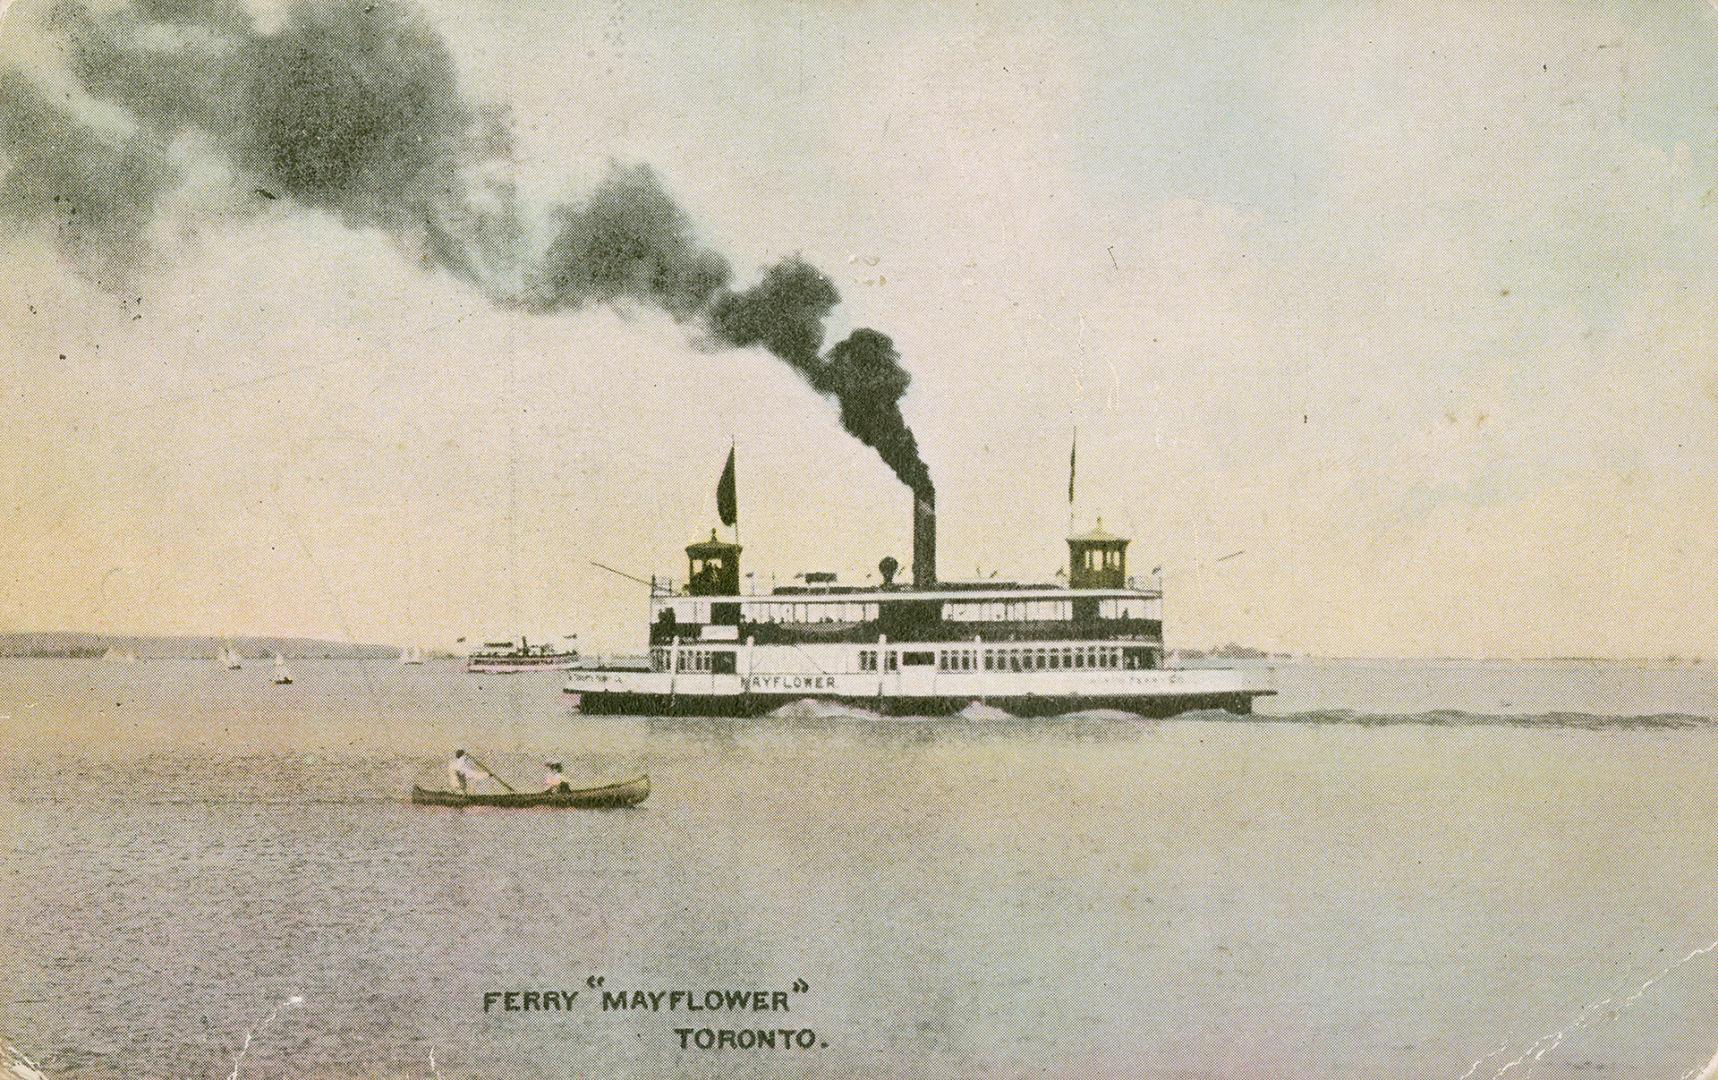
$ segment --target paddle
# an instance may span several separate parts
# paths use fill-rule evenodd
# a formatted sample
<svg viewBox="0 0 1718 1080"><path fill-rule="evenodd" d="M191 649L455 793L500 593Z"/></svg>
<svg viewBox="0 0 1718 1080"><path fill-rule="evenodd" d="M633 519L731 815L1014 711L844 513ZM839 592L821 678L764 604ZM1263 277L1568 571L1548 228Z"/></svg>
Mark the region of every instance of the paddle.
<svg viewBox="0 0 1718 1080"><path fill-rule="evenodd" d="M472 762L482 769L492 779L503 786L509 793L517 793L515 789L504 780L500 778L484 763L474 758L471 758Z"/></svg>

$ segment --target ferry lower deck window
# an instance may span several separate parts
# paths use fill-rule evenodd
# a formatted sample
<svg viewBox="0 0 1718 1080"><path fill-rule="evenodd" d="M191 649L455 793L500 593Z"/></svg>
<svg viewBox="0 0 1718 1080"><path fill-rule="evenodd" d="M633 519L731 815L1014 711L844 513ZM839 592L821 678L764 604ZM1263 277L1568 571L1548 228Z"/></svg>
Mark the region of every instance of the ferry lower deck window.
<svg viewBox="0 0 1718 1080"><path fill-rule="evenodd" d="M936 653L927 651L913 651L904 653L903 662L909 666L930 666L936 663Z"/></svg>
<svg viewBox="0 0 1718 1080"><path fill-rule="evenodd" d="M706 650L685 650L680 653L678 667L681 672L708 672L713 670L713 652Z"/></svg>
<svg viewBox="0 0 1718 1080"><path fill-rule="evenodd" d="M877 650L861 650L859 654L859 670L868 672L877 670Z"/></svg>
<svg viewBox="0 0 1718 1080"><path fill-rule="evenodd" d="M886 670L890 671L894 671L898 670L899 664L899 653L890 650L886 655Z"/></svg>

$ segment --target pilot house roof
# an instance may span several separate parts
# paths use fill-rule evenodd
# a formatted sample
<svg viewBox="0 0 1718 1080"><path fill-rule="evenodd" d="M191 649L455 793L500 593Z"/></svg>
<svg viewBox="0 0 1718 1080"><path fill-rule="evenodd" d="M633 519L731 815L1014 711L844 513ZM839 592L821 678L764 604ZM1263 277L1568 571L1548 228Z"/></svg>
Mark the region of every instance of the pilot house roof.
<svg viewBox="0 0 1718 1080"><path fill-rule="evenodd" d="M1100 518L1095 527L1086 533L1069 537L1069 541L1081 543L1127 544L1129 540L1109 532L1103 528Z"/></svg>
<svg viewBox="0 0 1718 1080"><path fill-rule="evenodd" d="M697 558L721 555L741 550L739 545L721 540L717 537L716 532L712 528L709 540L695 542L686 548L688 555Z"/></svg>

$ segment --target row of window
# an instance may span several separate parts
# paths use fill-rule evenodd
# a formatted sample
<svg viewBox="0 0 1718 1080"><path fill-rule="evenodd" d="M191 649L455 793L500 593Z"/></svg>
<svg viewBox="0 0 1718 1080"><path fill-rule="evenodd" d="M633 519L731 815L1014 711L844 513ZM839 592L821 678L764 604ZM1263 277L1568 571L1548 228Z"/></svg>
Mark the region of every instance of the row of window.
<svg viewBox="0 0 1718 1080"><path fill-rule="evenodd" d="M1106 569L1120 571L1123 567L1123 556L1121 551L1113 548L1105 550L1094 548L1089 548L1081 552L1080 562L1083 569L1090 570Z"/></svg>
<svg viewBox="0 0 1718 1080"><path fill-rule="evenodd" d="M1073 600L1009 600L949 601L943 603L943 620L966 623L1001 622L1035 622L1070 621L1075 617ZM1104 619L1148 619L1154 617L1154 600L1142 598L1113 598L1098 600L1098 616Z"/></svg>
<svg viewBox="0 0 1718 1080"><path fill-rule="evenodd" d="M1158 653L1150 647L1128 646L1124 647L1076 645L987 649L984 653L984 669L999 671L1077 670L1088 669L1146 669L1160 666Z"/></svg>
<svg viewBox="0 0 1718 1080"><path fill-rule="evenodd" d="M974 648L955 648L940 650L938 666L940 671L948 672L977 671L980 649Z"/></svg>
<svg viewBox="0 0 1718 1080"><path fill-rule="evenodd" d="M1073 603L1069 600L994 600L990 601L950 601L943 604L943 616L946 621L965 622L1067 621L1073 619Z"/></svg>
<svg viewBox="0 0 1718 1080"><path fill-rule="evenodd" d="M859 672L876 672L882 663L884 671L897 671L903 659L907 666L935 664L941 672L1073 670L1130 670L1154 668L1161 666L1161 655L1156 649L1146 646L1070 645L1066 646L998 647L961 647L936 650L893 650L861 649L858 654Z"/></svg>
<svg viewBox="0 0 1718 1080"><path fill-rule="evenodd" d="M747 621L765 623L788 623L801 624L823 622L838 622L855 623L876 621L879 617L879 604L854 602L775 602L757 603L745 604L742 612Z"/></svg>
<svg viewBox="0 0 1718 1080"><path fill-rule="evenodd" d="M943 601L941 615L944 621L969 623L1070 621L1075 617L1072 599L997 599ZM874 602L824 601L785 601L746 602L740 610L746 622L787 624L858 623L878 621L881 604ZM1153 619L1156 600L1144 598L1114 598L1098 600L1098 617L1105 619ZM668 607L677 623L696 625L712 622L711 601L675 600Z"/></svg>
<svg viewBox="0 0 1718 1080"><path fill-rule="evenodd" d="M678 670L682 672L710 672L714 670L716 651L700 649L681 649L678 654ZM671 664L674 653L669 649L658 648L651 651L651 670L659 672L671 671Z"/></svg>
<svg viewBox="0 0 1718 1080"><path fill-rule="evenodd" d="M1019 672L1054 670L1129 670L1157 668L1162 660L1157 650L1148 646L1068 645L1062 646L992 647L956 647L937 650L895 650L861 649L858 654L859 672L877 672L881 663L884 671L897 671L903 662L909 667L934 665L942 672L998 671ZM680 649L677 668L682 672L710 672L716 670L718 650ZM673 651L660 647L651 652L652 671L670 671ZM725 664L726 670L733 671L733 664Z"/></svg>

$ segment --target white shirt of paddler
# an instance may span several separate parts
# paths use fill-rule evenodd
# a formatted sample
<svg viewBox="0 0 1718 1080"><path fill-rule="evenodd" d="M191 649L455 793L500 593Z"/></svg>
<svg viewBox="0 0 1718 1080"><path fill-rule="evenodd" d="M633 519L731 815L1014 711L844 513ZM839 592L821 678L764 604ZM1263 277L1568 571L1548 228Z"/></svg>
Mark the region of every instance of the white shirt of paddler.
<svg viewBox="0 0 1718 1080"><path fill-rule="evenodd" d="M468 755L461 754L452 759L448 766L449 785L456 788L462 786L461 779L475 781L485 775L481 769Z"/></svg>

